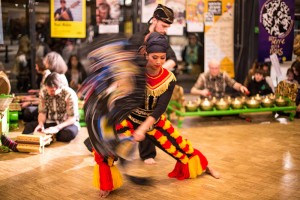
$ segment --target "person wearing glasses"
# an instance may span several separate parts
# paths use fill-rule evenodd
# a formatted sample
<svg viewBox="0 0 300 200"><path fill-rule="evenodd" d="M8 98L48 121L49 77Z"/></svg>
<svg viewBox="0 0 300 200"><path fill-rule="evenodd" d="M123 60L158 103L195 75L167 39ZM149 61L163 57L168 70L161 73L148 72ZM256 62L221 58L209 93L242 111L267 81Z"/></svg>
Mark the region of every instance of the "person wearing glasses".
<svg viewBox="0 0 300 200"><path fill-rule="evenodd" d="M61 7L56 10L54 16L56 21L73 21L73 17L71 12L69 8L66 7L66 0L60 0Z"/></svg>

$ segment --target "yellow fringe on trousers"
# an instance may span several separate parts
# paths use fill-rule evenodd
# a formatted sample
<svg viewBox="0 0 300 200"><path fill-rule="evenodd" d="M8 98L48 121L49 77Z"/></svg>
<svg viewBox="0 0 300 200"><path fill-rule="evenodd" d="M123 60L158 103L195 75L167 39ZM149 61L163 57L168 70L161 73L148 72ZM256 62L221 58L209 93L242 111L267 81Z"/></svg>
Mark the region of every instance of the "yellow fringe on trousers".
<svg viewBox="0 0 300 200"><path fill-rule="evenodd" d="M96 152L94 152L94 157L97 164L94 166L94 170L93 185L101 190L111 191L116 189L122 186L123 182L123 180L121 174L115 165L113 164L114 160L113 158L108 158L107 162L101 155Z"/></svg>

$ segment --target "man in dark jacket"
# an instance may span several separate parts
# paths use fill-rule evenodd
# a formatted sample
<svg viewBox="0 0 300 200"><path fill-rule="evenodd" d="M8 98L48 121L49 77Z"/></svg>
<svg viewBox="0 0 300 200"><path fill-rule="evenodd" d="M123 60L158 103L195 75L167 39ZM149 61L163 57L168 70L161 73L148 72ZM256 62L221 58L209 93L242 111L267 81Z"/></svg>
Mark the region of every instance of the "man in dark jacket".
<svg viewBox="0 0 300 200"><path fill-rule="evenodd" d="M135 33L129 40L136 48L138 50L144 44L145 38L150 32L157 32L166 36L167 30L171 25L172 24L174 19L174 15L173 10L163 5L159 4L158 5L148 23L147 27L139 32ZM171 71L172 71L176 68L177 64L177 59L175 53L171 47L169 46L167 50L167 60L164 64L163 67ZM142 65L146 62L141 62L140 65Z"/></svg>

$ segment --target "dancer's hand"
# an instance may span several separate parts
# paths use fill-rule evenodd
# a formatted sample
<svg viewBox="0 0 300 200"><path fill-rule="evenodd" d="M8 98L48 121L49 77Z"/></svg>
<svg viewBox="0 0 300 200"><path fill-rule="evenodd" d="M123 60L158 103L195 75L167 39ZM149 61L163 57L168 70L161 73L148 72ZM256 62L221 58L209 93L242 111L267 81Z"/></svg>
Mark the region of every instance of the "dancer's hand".
<svg viewBox="0 0 300 200"><path fill-rule="evenodd" d="M133 135L135 141L143 141L145 138L145 132L139 129L135 130L135 131Z"/></svg>

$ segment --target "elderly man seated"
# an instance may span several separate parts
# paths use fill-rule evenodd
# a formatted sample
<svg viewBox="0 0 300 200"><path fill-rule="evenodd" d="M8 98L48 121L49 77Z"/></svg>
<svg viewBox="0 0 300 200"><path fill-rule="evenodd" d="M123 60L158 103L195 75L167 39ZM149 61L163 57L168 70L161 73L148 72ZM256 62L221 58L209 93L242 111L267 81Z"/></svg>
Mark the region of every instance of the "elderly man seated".
<svg viewBox="0 0 300 200"><path fill-rule="evenodd" d="M247 93L249 92L247 88L233 79L229 77L229 75L225 72L221 72L220 69L220 64L219 62L215 60L211 60L209 63L209 71L200 74L197 81L191 90L191 94L198 95L200 95L204 97L213 96L219 98L223 97L225 94L226 85L234 89L243 93Z"/></svg>

